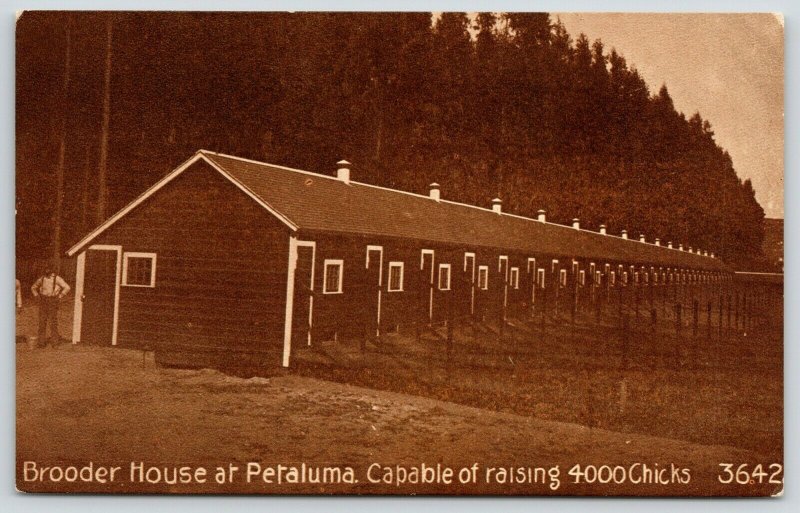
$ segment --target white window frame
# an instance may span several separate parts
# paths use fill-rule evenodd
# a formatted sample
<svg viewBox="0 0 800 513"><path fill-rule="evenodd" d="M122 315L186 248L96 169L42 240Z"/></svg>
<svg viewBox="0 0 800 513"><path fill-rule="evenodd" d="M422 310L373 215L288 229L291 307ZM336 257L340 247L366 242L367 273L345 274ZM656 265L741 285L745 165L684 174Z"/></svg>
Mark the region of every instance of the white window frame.
<svg viewBox="0 0 800 513"><path fill-rule="evenodd" d="M498 259L498 272L501 272L503 269L503 262L505 261L506 266L505 268L505 272L508 273L508 256L506 255L500 255ZM503 278L507 278L507 275L506 277Z"/></svg>
<svg viewBox="0 0 800 513"><path fill-rule="evenodd" d="M388 277L387 288L388 292L404 292L404 262L400 261L390 261L388 268ZM399 269L400 274L399 277L399 288L392 288L392 269Z"/></svg>
<svg viewBox="0 0 800 513"><path fill-rule="evenodd" d="M121 285L129 287L151 288L155 287L156 276L157 254L155 253L139 252L123 252L123 259L122 280ZM137 258L149 258L151 261L151 268L150 283L149 285L135 284L128 284L128 261L130 257Z"/></svg>
<svg viewBox="0 0 800 513"><path fill-rule="evenodd" d="M478 266L478 288L481 290L488 290L488 284L489 272L488 266L484 265Z"/></svg>
<svg viewBox="0 0 800 513"><path fill-rule="evenodd" d="M585 279L586 271L584 270L580 270L578 274L579 278L579 283L581 287L585 286Z"/></svg>
<svg viewBox="0 0 800 513"><path fill-rule="evenodd" d="M541 267L537 269L537 276L536 280L539 287L539 288L544 289L545 287L545 268Z"/></svg>
<svg viewBox="0 0 800 513"><path fill-rule="evenodd" d="M333 294L343 294L343 259L325 259L323 269L323 286L322 293L326 295ZM327 270L329 266L339 266L339 271L338 290L329 291L328 289L327 278L328 274Z"/></svg>
<svg viewBox="0 0 800 513"><path fill-rule="evenodd" d="M566 288L567 284L567 270L562 268L559 272L559 281L560 285L562 288Z"/></svg>
<svg viewBox="0 0 800 513"><path fill-rule="evenodd" d="M473 252L465 252L464 257L464 272L467 272L468 268L468 262L471 258L473 263L473 267L474 269L475 257L475 253Z"/></svg>
<svg viewBox="0 0 800 513"><path fill-rule="evenodd" d="M613 287L616 283L616 273L615 271L611 271L609 275L609 286Z"/></svg>
<svg viewBox="0 0 800 513"><path fill-rule="evenodd" d="M519 288L519 268L517 267L511 267L510 272L510 284L514 290Z"/></svg>
<svg viewBox="0 0 800 513"><path fill-rule="evenodd" d="M438 290L443 291L447 291L451 290L451 281L452 277L451 268L451 264L447 263L440 263L439 266L437 278L437 286ZM442 273L446 268L447 274L447 281L446 288L442 288Z"/></svg>

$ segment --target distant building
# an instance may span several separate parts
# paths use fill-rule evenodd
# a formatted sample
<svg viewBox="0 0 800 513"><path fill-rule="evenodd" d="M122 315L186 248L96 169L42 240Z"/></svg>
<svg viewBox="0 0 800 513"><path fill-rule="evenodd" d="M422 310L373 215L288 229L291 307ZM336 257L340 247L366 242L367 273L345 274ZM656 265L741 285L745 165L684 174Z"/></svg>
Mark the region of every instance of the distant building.
<svg viewBox="0 0 800 513"><path fill-rule="evenodd" d="M784 228L784 219L764 218L764 238L762 248L765 256L770 265L774 268L775 272L783 272L784 244L784 238L783 234Z"/></svg>

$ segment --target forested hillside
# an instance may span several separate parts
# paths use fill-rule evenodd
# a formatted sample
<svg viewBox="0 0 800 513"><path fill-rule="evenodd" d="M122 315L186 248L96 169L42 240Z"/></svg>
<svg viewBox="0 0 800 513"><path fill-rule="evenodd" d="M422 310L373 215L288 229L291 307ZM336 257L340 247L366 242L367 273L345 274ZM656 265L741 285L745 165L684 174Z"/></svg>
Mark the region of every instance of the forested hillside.
<svg viewBox="0 0 800 513"><path fill-rule="evenodd" d="M504 200L504 210L530 216L545 208L550 220L567 223L576 216L587 229L606 224L613 235L621 231L711 250L731 262L743 263L761 252L763 213L749 181L738 178L728 153L715 143L712 125L697 113L686 115L675 110L666 86L646 83L618 50L568 32L549 14L481 14L472 22L464 13L444 13L433 24L431 13L333 14L249 14L72 13L70 80L64 97L65 15L58 13L25 13L17 25L17 169L18 253L32 258L50 255L53 205L59 191L55 177L61 119L67 119L62 250L97 223L98 174L107 20L113 15L108 171L108 216L200 148L326 173L343 157L354 163L354 180L425 193L430 182L440 182L444 198L487 206L495 195Z"/></svg>

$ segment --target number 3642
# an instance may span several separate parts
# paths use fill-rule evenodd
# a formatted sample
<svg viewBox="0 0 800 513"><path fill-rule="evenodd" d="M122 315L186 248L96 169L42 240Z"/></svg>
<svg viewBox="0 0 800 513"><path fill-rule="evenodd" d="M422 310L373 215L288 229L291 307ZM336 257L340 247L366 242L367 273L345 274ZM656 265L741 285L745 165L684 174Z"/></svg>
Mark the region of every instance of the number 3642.
<svg viewBox="0 0 800 513"><path fill-rule="evenodd" d="M723 484L729 484L736 483L744 485L751 484L761 484L765 483L774 484L782 484L783 480L783 464L773 463L767 466L760 464L754 466L744 463L737 466L730 463L720 463L720 473L718 477L719 482Z"/></svg>

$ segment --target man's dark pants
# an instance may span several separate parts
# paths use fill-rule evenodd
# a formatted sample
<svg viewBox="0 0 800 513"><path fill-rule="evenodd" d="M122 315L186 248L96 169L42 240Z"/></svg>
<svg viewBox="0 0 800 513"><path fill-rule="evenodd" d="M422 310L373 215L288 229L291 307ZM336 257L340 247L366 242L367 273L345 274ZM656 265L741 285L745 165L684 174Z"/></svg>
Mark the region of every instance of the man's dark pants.
<svg viewBox="0 0 800 513"><path fill-rule="evenodd" d="M50 326L50 337L49 342L54 346L60 343L61 339L58 330L58 298L39 297L39 325L38 334L39 340L38 344L43 347L48 343L46 336L48 322Z"/></svg>

